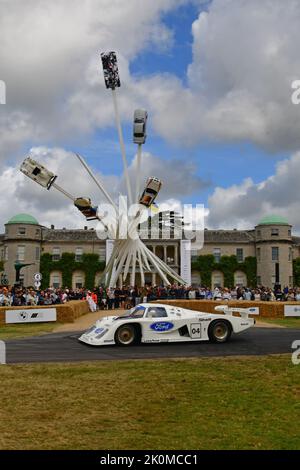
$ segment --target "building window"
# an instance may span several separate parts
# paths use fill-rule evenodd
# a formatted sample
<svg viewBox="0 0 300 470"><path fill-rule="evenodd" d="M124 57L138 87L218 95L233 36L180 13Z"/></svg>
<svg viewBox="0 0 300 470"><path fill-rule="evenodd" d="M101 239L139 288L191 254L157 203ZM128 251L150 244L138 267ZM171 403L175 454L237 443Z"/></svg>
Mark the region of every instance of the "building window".
<svg viewBox="0 0 300 470"><path fill-rule="evenodd" d="M37 246L35 251L36 257L37 262L40 258L40 248L38 247Z"/></svg>
<svg viewBox="0 0 300 470"><path fill-rule="evenodd" d="M53 247L52 252L52 261L59 261L61 258L61 252L59 247Z"/></svg>
<svg viewBox="0 0 300 470"><path fill-rule="evenodd" d="M293 252L291 246L289 249L289 261L292 261L293 259Z"/></svg>
<svg viewBox="0 0 300 470"><path fill-rule="evenodd" d="M242 248L238 248L237 247L236 252L237 261L241 263L242 262L244 261L244 257L243 250Z"/></svg>
<svg viewBox="0 0 300 470"><path fill-rule="evenodd" d="M21 235L25 235L26 233L26 228L24 227L19 227L18 230L18 234Z"/></svg>
<svg viewBox="0 0 300 470"><path fill-rule="evenodd" d="M221 257L221 249L219 248L214 248L213 253L214 258L216 263L220 263Z"/></svg>
<svg viewBox="0 0 300 470"><path fill-rule="evenodd" d="M36 229L36 236L39 236L40 234L40 229Z"/></svg>
<svg viewBox="0 0 300 470"><path fill-rule="evenodd" d="M257 237L259 237L260 239L261 235L261 230L257 230Z"/></svg>
<svg viewBox="0 0 300 470"><path fill-rule="evenodd" d="M53 275L52 279L53 279L52 285L54 289L60 288L60 276L58 275Z"/></svg>
<svg viewBox="0 0 300 470"><path fill-rule="evenodd" d="M78 275L76 276L75 277L75 288L78 289L83 288L84 281L82 276Z"/></svg>
<svg viewBox="0 0 300 470"><path fill-rule="evenodd" d="M257 261L261 261L261 248L257 248Z"/></svg>
<svg viewBox="0 0 300 470"><path fill-rule="evenodd" d="M277 247L272 247L272 261L278 261L279 259L279 248Z"/></svg>
<svg viewBox="0 0 300 470"><path fill-rule="evenodd" d="M20 244L17 248L17 261L24 261L25 259L25 246L22 245L21 247Z"/></svg>
<svg viewBox="0 0 300 470"><path fill-rule="evenodd" d="M288 232L288 236L291 237L291 229L289 229Z"/></svg>
<svg viewBox="0 0 300 470"><path fill-rule="evenodd" d="M100 249L99 247L99 261L106 261L106 249L105 247L101 247Z"/></svg>
<svg viewBox="0 0 300 470"><path fill-rule="evenodd" d="M81 262L82 260L83 253L83 249L80 247L79 247L75 249L75 261L77 262Z"/></svg>
<svg viewBox="0 0 300 470"><path fill-rule="evenodd" d="M279 229L277 228L272 228L271 231L271 236L278 236L279 234Z"/></svg>

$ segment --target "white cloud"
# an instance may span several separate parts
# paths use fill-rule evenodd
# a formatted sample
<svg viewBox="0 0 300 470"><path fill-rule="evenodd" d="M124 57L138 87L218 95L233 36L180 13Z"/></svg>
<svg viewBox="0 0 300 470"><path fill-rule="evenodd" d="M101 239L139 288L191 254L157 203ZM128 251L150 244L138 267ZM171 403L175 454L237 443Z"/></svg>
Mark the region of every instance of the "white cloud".
<svg viewBox="0 0 300 470"><path fill-rule="evenodd" d="M239 185L234 185L228 188L217 187L208 202L209 210L208 224L210 227L223 228L253 228L263 216L273 214L284 216L294 227L298 233L300 230L300 214L299 210L300 188L300 152L296 152L291 158L281 161L277 166L275 174L260 183L256 184L249 178L244 181Z"/></svg>
<svg viewBox="0 0 300 470"><path fill-rule="evenodd" d="M184 88L181 82L173 77L161 76L154 77L140 82L140 92L147 96L157 132L167 139L182 145L194 145L205 139L224 141L249 140L271 151L290 150L298 149L300 144L300 107L291 104L292 80L299 78L300 60L298 49L300 38L300 4L298 0L250 0L213 0L207 12L202 12L192 25L193 43L193 60L188 69L188 86Z"/></svg>
<svg viewBox="0 0 300 470"><path fill-rule="evenodd" d="M117 50L124 96L121 102L121 110L126 109L125 117L131 115L134 104L129 105L130 93L126 94L126 83L130 83L128 67L130 61L142 50L149 47L165 50L171 46L173 39L173 33L161 20L161 15L188 0L158 0L151 2L112 0L82 0L51 2L44 0L1 0L0 5L0 32L1 79L7 84L7 104L0 109L0 136L4 136L0 157L14 157L18 149L29 141L33 142L37 145L50 141L63 146L65 138L79 138L97 127L102 127L113 124L112 106L107 106L110 96L105 88L100 57L100 52L107 50ZM11 133L12 121L17 132Z"/></svg>
<svg viewBox="0 0 300 470"><path fill-rule="evenodd" d="M196 165L188 161L178 160L173 158L167 161L155 156L148 152L144 152L142 155L141 166L141 181L145 182L149 176L154 176L162 180L162 187L159 194L159 199L162 200L173 198L177 200L185 196L199 193L210 184L197 175L197 170ZM135 187L135 174L137 162L137 158L136 155L129 169L129 173L131 178L132 186ZM123 193L125 189L124 181L122 185Z"/></svg>
<svg viewBox="0 0 300 470"><path fill-rule="evenodd" d="M81 227L86 223L84 218L67 198L53 188L48 191L23 175L19 170L19 166L7 166L0 176L0 205L2 209L0 213L0 227L16 213L24 212L33 214L43 226L53 224L58 227ZM90 197L94 205L106 202L96 186L85 171L74 154L61 148L34 147L30 151L30 155L58 176L56 183L69 193L75 197ZM163 159L148 153L143 155L141 180L151 175L156 175L169 182L158 197L158 202L166 202L169 208L174 201L179 205L179 198L193 193L206 184L202 179L194 175L193 168L189 162L185 163L173 160L169 168ZM118 201L119 193L124 194L125 185L121 178L114 175L103 175L94 168L95 174L115 201ZM133 174L135 167L136 159L128 169L132 177L132 183L134 183ZM184 184L180 180L184 174ZM176 200L172 199L176 195Z"/></svg>
<svg viewBox="0 0 300 470"><path fill-rule="evenodd" d="M193 60L188 69L188 86L184 87L179 79L170 74L136 78L131 76L129 70L130 61L146 48L167 49L172 45L173 33L161 20L162 14L190 0L159 0L152 2L113 0L90 0L83 3L79 0L74 0L71 8L69 1L51 2L44 0L3 0L0 5L0 31L1 78L7 83L7 104L0 109L0 133L12 138L2 146L3 155L11 155L29 139L39 145L48 141L63 146L66 138L79 138L99 127L103 128L113 124L113 113L109 94L104 86L100 61L100 51L117 49L122 86L120 97L120 108L123 119L131 120L133 108L143 106L148 109L156 132L167 140L184 146L193 145L205 139L224 141L249 140L272 151L297 149L300 144L300 107L291 104L291 82L299 77L300 61L297 46L300 40L300 5L298 0L225 0L213 0L206 12L201 12L192 25L193 43ZM23 118L14 137L10 132L10 120L20 121L20 114Z"/></svg>

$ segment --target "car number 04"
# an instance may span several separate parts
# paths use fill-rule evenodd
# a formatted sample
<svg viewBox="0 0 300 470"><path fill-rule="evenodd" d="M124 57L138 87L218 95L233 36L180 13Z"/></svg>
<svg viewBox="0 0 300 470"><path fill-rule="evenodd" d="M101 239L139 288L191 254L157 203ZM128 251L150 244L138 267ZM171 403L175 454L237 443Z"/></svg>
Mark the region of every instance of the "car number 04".
<svg viewBox="0 0 300 470"><path fill-rule="evenodd" d="M190 334L191 338L195 339L196 338L201 338L201 323L192 323L190 329Z"/></svg>

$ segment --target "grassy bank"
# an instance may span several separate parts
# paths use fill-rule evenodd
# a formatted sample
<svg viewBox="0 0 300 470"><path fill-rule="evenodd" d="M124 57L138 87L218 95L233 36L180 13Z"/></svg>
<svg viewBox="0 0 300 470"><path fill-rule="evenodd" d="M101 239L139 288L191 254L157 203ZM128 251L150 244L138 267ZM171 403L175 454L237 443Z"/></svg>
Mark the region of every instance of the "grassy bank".
<svg viewBox="0 0 300 470"><path fill-rule="evenodd" d="M0 449L300 449L300 366L292 365L290 355L285 356L170 360L123 361L71 364L0 366L1 381L0 386L1 399L0 416Z"/></svg>
<svg viewBox="0 0 300 470"><path fill-rule="evenodd" d="M268 323L271 325L273 324L289 328L299 328L300 330L300 318L292 317L285 317L287 318L277 319L269 319L265 318L264 317L263 322Z"/></svg>
<svg viewBox="0 0 300 470"><path fill-rule="evenodd" d="M52 322L47 323L41 323L19 324L8 324L0 325L0 340L14 339L40 335L47 333L51 333L58 324L59 323Z"/></svg>

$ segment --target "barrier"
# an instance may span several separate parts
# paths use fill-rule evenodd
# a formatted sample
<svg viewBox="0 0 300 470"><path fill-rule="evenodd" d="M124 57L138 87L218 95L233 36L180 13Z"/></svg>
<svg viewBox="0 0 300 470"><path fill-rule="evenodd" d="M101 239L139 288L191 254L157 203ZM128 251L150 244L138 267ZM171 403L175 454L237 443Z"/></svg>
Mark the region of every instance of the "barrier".
<svg viewBox="0 0 300 470"><path fill-rule="evenodd" d="M4 307L0 307L0 328L5 322L5 312L11 310L20 309L25 310L42 309L52 307L56 307L57 317L57 323L72 323L79 317L90 312L88 302L86 301L81 301L71 301L64 304L51 305L43 306L28 306Z"/></svg>
<svg viewBox="0 0 300 470"><path fill-rule="evenodd" d="M259 316L256 316L256 318L284 318L284 306L287 305L300 306L300 302L284 302L276 301L278 302L264 301L232 301L224 301L202 300L187 300L182 299L178 300L158 300L154 302L158 303L162 303L188 309L193 310L201 311L209 313L216 313L215 306L220 305L227 305L231 307L240 307L244 308L255 307L259 307Z"/></svg>

